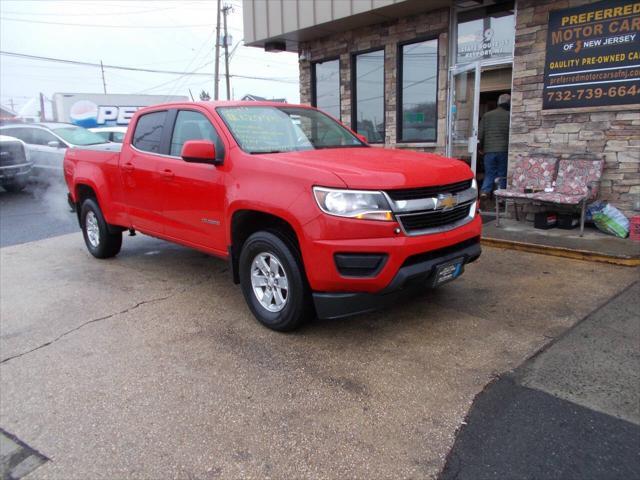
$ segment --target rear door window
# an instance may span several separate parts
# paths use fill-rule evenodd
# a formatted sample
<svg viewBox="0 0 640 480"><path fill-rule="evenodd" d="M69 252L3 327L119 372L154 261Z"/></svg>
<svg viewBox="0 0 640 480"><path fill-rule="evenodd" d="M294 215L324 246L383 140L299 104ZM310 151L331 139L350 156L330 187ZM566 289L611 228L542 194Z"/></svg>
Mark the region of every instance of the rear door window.
<svg viewBox="0 0 640 480"><path fill-rule="evenodd" d="M157 153L161 153L161 142L163 134L163 130L167 114L167 111L159 111L143 115L138 119L133 136L133 146L138 149L146 152Z"/></svg>
<svg viewBox="0 0 640 480"><path fill-rule="evenodd" d="M33 144L31 132L32 132L32 129L20 127L15 128L11 128L1 129L0 134L1 134L17 138L23 141L28 144Z"/></svg>
<svg viewBox="0 0 640 480"><path fill-rule="evenodd" d="M216 148L216 158L222 158L224 154L223 146L219 136L212 124L203 114L195 111L185 110L180 110L177 115L171 141L170 155L175 156L180 156L185 142L191 140L207 140L213 142Z"/></svg>

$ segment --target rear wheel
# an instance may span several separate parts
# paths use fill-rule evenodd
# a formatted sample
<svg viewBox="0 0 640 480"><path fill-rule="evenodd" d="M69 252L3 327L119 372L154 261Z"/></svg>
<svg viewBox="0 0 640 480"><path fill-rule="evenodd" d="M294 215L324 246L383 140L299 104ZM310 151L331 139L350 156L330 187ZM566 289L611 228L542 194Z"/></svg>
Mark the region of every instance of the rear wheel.
<svg viewBox="0 0 640 480"><path fill-rule="evenodd" d="M285 238L271 232L261 231L250 236L244 244L240 255L239 264L240 283L247 303L255 317L266 327L279 331L289 331L298 327L311 313L311 300L297 250L293 244Z"/></svg>
<svg viewBox="0 0 640 480"><path fill-rule="evenodd" d="M97 202L92 198L88 198L83 201L81 208L80 216L83 234L86 246L89 251L94 257L103 259L112 257L118 254L121 248L122 240L122 232L110 233L108 226Z"/></svg>

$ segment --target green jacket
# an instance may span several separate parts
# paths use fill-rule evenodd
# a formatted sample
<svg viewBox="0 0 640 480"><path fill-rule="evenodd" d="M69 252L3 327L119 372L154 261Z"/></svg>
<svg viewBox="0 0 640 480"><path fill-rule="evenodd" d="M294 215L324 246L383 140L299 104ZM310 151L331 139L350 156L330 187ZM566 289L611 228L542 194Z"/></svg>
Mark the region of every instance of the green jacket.
<svg viewBox="0 0 640 480"><path fill-rule="evenodd" d="M508 148L510 113L502 107L499 107L486 113L480 121L479 130L479 141L485 153L492 153L507 152Z"/></svg>

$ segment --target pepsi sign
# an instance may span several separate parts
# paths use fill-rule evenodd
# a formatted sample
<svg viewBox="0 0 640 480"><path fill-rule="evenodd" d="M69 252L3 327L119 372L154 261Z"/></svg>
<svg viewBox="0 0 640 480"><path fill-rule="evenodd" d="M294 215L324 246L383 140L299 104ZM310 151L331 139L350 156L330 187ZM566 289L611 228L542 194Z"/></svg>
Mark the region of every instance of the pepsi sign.
<svg viewBox="0 0 640 480"><path fill-rule="evenodd" d="M71 123L87 128L102 126L127 126L133 115L142 106L98 105L92 101L86 100L80 100L72 105L69 111L69 115Z"/></svg>

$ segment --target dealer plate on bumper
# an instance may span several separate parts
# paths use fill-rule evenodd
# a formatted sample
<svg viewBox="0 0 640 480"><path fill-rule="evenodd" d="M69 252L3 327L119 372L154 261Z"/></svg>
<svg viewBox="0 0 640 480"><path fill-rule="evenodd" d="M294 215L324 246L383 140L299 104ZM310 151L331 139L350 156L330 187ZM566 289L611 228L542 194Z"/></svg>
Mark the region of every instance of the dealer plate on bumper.
<svg viewBox="0 0 640 480"><path fill-rule="evenodd" d="M432 278L432 286L436 287L453 280L460 276L464 270L464 258L458 258L443 264L436 266L434 274Z"/></svg>

